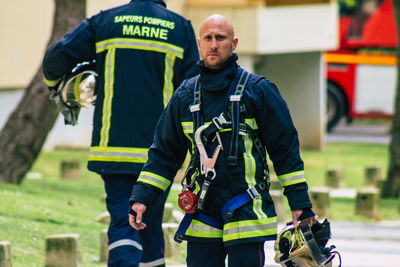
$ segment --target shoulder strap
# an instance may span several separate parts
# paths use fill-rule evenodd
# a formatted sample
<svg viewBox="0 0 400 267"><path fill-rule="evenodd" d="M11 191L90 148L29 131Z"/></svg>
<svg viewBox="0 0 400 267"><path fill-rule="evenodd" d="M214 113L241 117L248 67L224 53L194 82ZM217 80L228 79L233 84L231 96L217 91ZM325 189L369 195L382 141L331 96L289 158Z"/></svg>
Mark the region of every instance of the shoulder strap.
<svg viewBox="0 0 400 267"><path fill-rule="evenodd" d="M234 95L230 95L230 101L231 105L230 110L230 114L232 126L232 131L231 144L230 153L228 158L228 162L231 166L237 164L237 151L238 141L240 117L240 103L242 95L250 75L246 70L242 70L238 83L236 87Z"/></svg>

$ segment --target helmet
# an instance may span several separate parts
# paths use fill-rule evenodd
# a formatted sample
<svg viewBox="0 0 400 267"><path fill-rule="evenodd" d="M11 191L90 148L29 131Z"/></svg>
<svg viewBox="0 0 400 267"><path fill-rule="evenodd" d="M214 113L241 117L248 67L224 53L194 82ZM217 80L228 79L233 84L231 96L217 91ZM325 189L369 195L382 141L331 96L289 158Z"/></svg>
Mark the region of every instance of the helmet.
<svg viewBox="0 0 400 267"><path fill-rule="evenodd" d="M58 89L65 104L70 107L93 107L96 99L95 90L96 79L98 75L94 70L94 63L81 63L72 70L71 74L66 76L59 86Z"/></svg>
<svg viewBox="0 0 400 267"><path fill-rule="evenodd" d="M57 107L64 117L66 124L76 125L81 107L93 107L96 99L95 88L97 73L94 71L95 67L95 62L86 62L79 64L73 69L71 73L65 76L58 86L57 91L51 95L51 99L55 101Z"/></svg>
<svg viewBox="0 0 400 267"><path fill-rule="evenodd" d="M325 248L326 244L331 236L329 220L325 219L322 223L317 222L310 228L309 224L305 222L301 222L297 228L292 225L287 225L279 234L274 244L275 256L275 261L285 267L309 267L324 266L328 267L332 266L332 260L338 252L333 250L335 246Z"/></svg>

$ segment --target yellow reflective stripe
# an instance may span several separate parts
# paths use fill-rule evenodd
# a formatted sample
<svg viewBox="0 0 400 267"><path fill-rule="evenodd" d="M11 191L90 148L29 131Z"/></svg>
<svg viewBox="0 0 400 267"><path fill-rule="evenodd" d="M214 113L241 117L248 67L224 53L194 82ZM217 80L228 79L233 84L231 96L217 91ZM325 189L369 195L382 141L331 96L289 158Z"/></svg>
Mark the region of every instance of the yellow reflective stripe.
<svg viewBox="0 0 400 267"><path fill-rule="evenodd" d="M225 225L223 232L223 240L224 242L228 241L241 239L255 237L273 235L277 233L277 217L263 219L232 222Z"/></svg>
<svg viewBox="0 0 400 267"><path fill-rule="evenodd" d="M175 56L172 54L167 53L165 56L165 64L164 83L163 93L164 97L164 107L166 107L172 96L174 87L173 86L173 82L172 82L174 71L173 73L173 69L175 61Z"/></svg>
<svg viewBox="0 0 400 267"><path fill-rule="evenodd" d="M254 130L258 129L258 126L256 122L255 118L246 118L245 121L246 125L247 124Z"/></svg>
<svg viewBox="0 0 400 267"><path fill-rule="evenodd" d="M43 75L44 84L45 82L46 86L50 87L54 87L55 86L61 81L62 77L59 78L55 80L50 80L46 79Z"/></svg>
<svg viewBox="0 0 400 267"><path fill-rule="evenodd" d="M111 116L113 93L114 79L115 57L115 49L110 49L106 55L105 66L105 76L104 97L103 106L102 127L100 133L100 146L107 146L109 139L109 132L111 124Z"/></svg>
<svg viewBox="0 0 400 267"><path fill-rule="evenodd" d="M211 238L222 238L223 234L222 230L213 227L194 219L191 222L191 223L185 233L185 235L194 237Z"/></svg>
<svg viewBox="0 0 400 267"><path fill-rule="evenodd" d="M306 180L304 171L296 171L298 172L294 172L282 175L279 175L278 178L280 182L281 186L286 186L303 182L307 181Z"/></svg>
<svg viewBox="0 0 400 267"><path fill-rule="evenodd" d="M81 100L80 99L79 86L82 79L82 75L78 76L74 81L74 96L77 101Z"/></svg>
<svg viewBox="0 0 400 267"><path fill-rule="evenodd" d="M246 134L244 138L245 152L243 156L244 157L245 173L245 177L247 184L248 188L253 188L256 184L257 183L255 178L256 168L256 164L255 159L252 154L251 152L252 152L253 143L248 134ZM268 216L263 212L262 207L262 200L261 196L260 196L253 200L253 210L257 217L257 218L261 219L268 218Z"/></svg>
<svg viewBox="0 0 400 267"><path fill-rule="evenodd" d="M144 163L147 161L147 157L148 149L144 148L138 148L116 147L102 147L96 146L98 147L91 147L89 154L89 161L100 161L123 162Z"/></svg>
<svg viewBox="0 0 400 267"><path fill-rule="evenodd" d="M106 40L96 43L96 53L100 53L108 49L117 48L135 49L153 51L169 54L171 54L178 58L183 59L184 49L181 47L177 46L164 42L151 40L147 40L131 38L114 38Z"/></svg>
<svg viewBox="0 0 400 267"><path fill-rule="evenodd" d="M144 171L142 171L139 176L137 181L152 185L164 191L166 190L171 183L169 180L161 176L150 172Z"/></svg>

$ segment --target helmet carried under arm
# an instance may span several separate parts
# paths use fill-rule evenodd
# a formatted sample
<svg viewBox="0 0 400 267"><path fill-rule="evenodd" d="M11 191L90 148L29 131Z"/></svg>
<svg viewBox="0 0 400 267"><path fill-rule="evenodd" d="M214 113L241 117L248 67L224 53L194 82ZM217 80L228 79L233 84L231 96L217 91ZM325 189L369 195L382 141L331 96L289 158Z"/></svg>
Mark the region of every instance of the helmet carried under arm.
<svg viewBox="0 0 400 267"><path fill-rule="evenodd" d="M77 65L72 71L72 72L64 77L58 86L57 91L52 94L51 98L56 104L62 115L64 116L65 124L76 125L81 107L85 107L89 108L94 106L96 98L95 90L96 80L98 74L94 71L95 67L95 63L86 62Z"/></svg>

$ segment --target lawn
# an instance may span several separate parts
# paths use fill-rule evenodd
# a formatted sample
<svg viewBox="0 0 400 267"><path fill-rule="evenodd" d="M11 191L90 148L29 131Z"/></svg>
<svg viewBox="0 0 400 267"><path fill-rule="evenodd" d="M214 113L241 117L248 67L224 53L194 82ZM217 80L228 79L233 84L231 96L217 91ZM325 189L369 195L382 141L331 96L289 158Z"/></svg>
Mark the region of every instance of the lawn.
<svg viewBox="0 0 400 267"><path fill-rule="evenodd" d="M95 174L86 171L87 150L68 150L64 149L41 153L38 159L21 185L0 184L0 241L8 240L11 244L12 262L13 266L44 266L44 241L47 236L56 234L75 233L80 235L82 258L82 266L106 266L99 262L100 236L101 229L106 229L106 225L96 222L95 218L105 210L105 205L103 199L104 192L102 180ZM364 187L364 170L366 166L377 165L381 166L385 175L388 163L387 145L376 145L328 143L322 151L303 150L302 155L305 165L306 174L310 186L325 186L325 169L330 166L341 166L344 171L345 185L350 188L356 189ZM331 200L331 221L348 221L373 222L369 219L359 216L354 216L354 199L336 198ZM78 159L81 164L81 180L60 179L59 166L62 159ZM397 199L386 199L380 201L380 220L400 220ZM178 190L172 190L168 200L177 206L176 201ZM177 260L183 262L183 257Z"/></svg>

